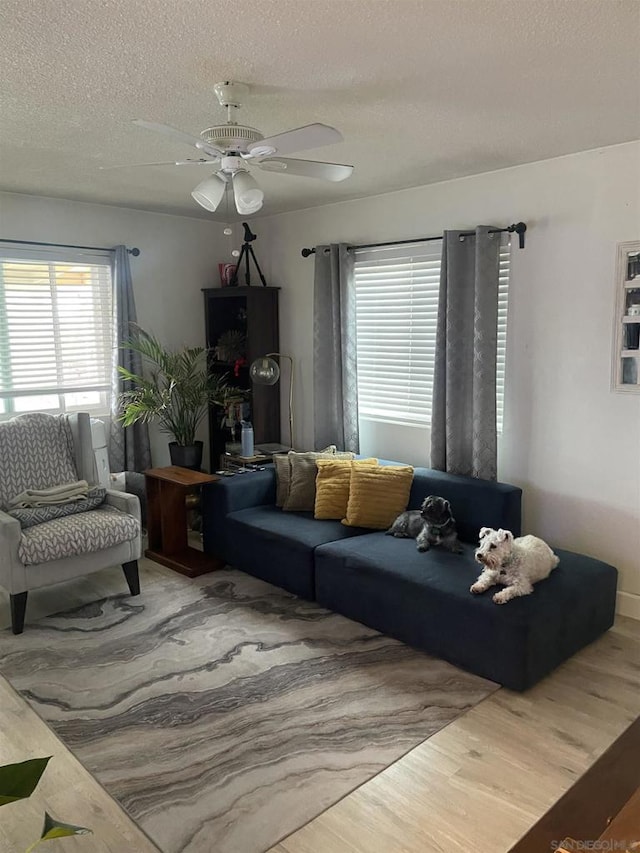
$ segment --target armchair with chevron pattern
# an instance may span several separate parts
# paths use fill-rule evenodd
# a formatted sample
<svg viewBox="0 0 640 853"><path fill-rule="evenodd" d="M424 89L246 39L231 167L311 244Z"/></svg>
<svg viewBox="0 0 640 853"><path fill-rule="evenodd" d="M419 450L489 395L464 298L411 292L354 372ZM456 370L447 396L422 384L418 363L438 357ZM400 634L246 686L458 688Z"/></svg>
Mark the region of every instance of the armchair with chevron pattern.
<svg viewBox="0 0 640 853"><path fill-rule="evenodd" d="M107 567L122 565L131 595L140 594L137 559L141 556L140 506L138 497L122 492L95 488L94 461L92 448L90 418L88 414L58 415L31 412L0 423L0 585L9 591L13 634L23 632L28 591L81 577Z"/></svg>

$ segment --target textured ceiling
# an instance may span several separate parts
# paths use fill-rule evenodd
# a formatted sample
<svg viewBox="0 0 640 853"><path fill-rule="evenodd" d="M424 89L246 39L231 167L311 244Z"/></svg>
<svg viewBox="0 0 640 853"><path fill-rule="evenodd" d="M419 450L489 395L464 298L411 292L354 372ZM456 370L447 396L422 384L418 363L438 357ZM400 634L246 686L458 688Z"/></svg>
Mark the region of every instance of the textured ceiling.
<svg viewBox="0 0 640 853"><path fill-rule="evenodd" d="M302 158L352 163L356 173L341 185L303 178L255 171L266 197L262 214L297 209L414 186L640 138L640 3L635 0L259 0L2 0L0 16L0 189L213 218L190 198L190 191L207 173L205 168L171 166L103 172L97 166L194 156L195 150L132 125L136 117L169 124L195 134L209 125L226 121L211 88L218 81L232 78L252 85L252 92L237 118L268 135L317 121L338 127L345 142L301 154Z"/></svg>

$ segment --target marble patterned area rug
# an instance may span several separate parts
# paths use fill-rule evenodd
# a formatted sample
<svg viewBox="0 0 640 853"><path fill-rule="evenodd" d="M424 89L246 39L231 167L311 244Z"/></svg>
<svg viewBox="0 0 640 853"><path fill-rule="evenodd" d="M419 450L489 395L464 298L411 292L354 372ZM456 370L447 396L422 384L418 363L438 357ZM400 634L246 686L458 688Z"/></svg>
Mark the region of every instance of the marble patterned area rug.
<svg viewBox="0 0 640 853"><path fill-rule="evenodd" d="M0 670L165 853L261 853L326 809L494 691L497 686L240 572L225 570L192 581L163 569L145 573L142 596L116 595L32 622L20 637L0 631Z"/></svg>

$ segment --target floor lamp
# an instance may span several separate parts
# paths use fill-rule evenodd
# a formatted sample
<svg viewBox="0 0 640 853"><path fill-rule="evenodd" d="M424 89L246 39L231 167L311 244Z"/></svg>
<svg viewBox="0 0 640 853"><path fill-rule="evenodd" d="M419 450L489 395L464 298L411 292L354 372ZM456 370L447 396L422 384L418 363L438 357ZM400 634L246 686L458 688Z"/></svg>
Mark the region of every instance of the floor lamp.
<svg viewBox="0 0 640 853"><path fill-rule="evenodd" d="M279 380L281 373L280 366L275 359L288 359L290 363L289 388L288 410L289 424L289 433L291 449L293 449L294 445L293 402L294 368L293 357L280 353L268 353L253 361L250 367L250 377L253 383L260 385L275 385Z"/></svg>

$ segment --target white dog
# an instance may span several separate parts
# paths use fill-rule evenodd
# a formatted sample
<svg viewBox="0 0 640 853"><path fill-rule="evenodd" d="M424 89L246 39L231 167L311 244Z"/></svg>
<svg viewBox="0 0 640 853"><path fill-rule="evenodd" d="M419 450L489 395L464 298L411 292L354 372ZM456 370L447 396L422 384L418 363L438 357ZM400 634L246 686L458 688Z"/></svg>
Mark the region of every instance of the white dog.
<svg viewBox="0 0 640 853"><path fill-rule="evenodd" d="M533 592L533 584L548 577L551 572L559 563L559 559L545 542L537 537L530 535L514 539L513 534L507 530L482 527L479 536L480 542L474 557L484 568L478 579L470 588L471 593L482 593L498 583L506 587L492 597L496 604L503 604L515 597L527 595Z"/></svg>

